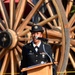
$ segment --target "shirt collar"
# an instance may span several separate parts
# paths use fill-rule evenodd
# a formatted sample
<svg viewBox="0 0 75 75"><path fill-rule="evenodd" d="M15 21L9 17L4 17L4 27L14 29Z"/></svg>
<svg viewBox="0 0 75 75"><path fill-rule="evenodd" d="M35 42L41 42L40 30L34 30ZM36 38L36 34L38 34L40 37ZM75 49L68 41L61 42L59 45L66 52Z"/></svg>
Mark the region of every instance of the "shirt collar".
<svg viewBox="0 0 75 75"><path fill-rule="evenodd" d="M40 47L41 43L41 41L40 41L37 46ZM35 47L36 46L33 41L33 46Z"/></svg>

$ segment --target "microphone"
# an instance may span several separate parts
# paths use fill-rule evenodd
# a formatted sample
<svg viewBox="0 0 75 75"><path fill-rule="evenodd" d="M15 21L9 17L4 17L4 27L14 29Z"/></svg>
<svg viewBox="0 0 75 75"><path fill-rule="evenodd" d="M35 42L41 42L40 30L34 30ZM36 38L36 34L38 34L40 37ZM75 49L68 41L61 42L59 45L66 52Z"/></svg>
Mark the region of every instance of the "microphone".
<svg viewBox="0 0 75 75"><path fill-rule="evenodd" d="M49 40L47 38L39 37L35 36L37 37L34 38L42 41L47 42Z"/></svg>

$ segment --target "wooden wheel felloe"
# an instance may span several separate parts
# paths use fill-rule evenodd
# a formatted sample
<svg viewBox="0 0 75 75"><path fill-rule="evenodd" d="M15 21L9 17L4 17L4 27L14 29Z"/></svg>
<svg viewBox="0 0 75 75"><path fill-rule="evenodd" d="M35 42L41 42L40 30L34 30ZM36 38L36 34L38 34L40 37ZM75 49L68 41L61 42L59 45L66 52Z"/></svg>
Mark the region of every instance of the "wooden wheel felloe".
<svg viewBox="0 0 75 75"><path fill-rule="evenodd" d="M69 22L68 21L69 33L70 33L70 52L69 52L69 62L68 63L70 63L71 66L72 66L72 70L74 70L75 69L75 58L74 57L75 56L75 47L74 46L75 46L75 44L74 43L75 41L74 40L75 40L74 34L75 34L75 31L74 31L75 30L75 27L74 26L75 26L75 9L73 14L71 14L72 8L73 6L75 6L74 3L75 3L75 1L74 0L69 0L68 3L66 4L66 16ZM69 16L71 14L71 16ZM68 10L69 7L69 10ZM71 17L69 18L69 17Z"/></svg>
<svg viewBox="0 0 75 75"><path fill-rule="evenodd" d="M70 41L68 36L69 32L67 25L68 22L65 16L65 12L62 5L60 0L59 1L57 0L51 0L53 1L45 0L39 0L38 3L37 1L35 6L31 0L18 0L20 1L16 4L15 0L10 0L9 5L9 9L10 7L9 13L8 13L5 3L4 4L3 0L0 0L0 16L1 14L0 23L0 29L1 31L0 35L3 35L1 38L0 42L1 42L4 44L0 46L0 61L2 65L1 68L1 75L3 75L3 73L7 73L10 72L11 74L12 75L16 75L14 74L20 71L18 71L20 67L21 55L23 45L30 40L30 34L29 29L30 31L31 26L28 25L36 23L35 22L34 20L33 22L33 17L36 13L39 14L39 18L40 18L37 23L42 26L43 26L44 30L46 27L47 34L47 38L50 40L48 41L51 45L52 43L52 47L54 52L55 57L54 55L55 61L59 62L58 63L57 68L58 71L64 71L66 69L67 63L65 65L65 62L68 62L68 56L67 57L66 54L68 55L69 52L69 43ZM7 34L9 36L10 40L9 41L12 42L7 45L9 46L6 46L4 45L6 41L7 40L9 40L8 39L5 35ZM44 12L40 9L43 7L45 7ZM28 7L30 8L30 11L27 11ZM2 33L2 32L5 32L4 36ZM46 34L44 31L44 38ZM2 41L3 38L6 39ZM6 47L4 49L3 45L4 46ZM7 69L10 68L10 70ZM62 66L64 65L65 67ZM62 13L63 11L63 15ZM44 4L46 5L43 5ZM27 12L27 15L26 13Z"/></svg>

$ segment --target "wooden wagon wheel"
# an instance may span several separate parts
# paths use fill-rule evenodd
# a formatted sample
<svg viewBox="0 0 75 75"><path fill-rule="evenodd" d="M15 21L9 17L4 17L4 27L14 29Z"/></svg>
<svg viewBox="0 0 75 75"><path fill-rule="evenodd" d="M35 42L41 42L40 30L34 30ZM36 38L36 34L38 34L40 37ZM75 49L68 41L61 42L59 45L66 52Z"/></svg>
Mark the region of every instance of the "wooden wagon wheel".
<svg viewBox="0 0 75 75"><path fill-rule="evenodd" d="M70 41L68 37L69 35L69 30L67 26L67 19L66 19L64 10L60 0L51 0L53 1L45 0L39 0L36 4L35 6L30 0L20 0L18 4L16 6L15 1L16 0L10 0L9 7L10 7L10 11L9 15L8 12L6 8L4 2L3 4L3 0L0 0L0 12L2 16L2 18L0 18L0 28L1 32L0 34L1 38L0 36L1 41L0 39L1 44L0 45L1 45L0 50L0 60L2 64L1 69L1 73L0 75L3 75L3 73L8 73L9 71L11 72L11 75L15 75L16 71L17 73L17 68L20 68L20 63L21 57L22 47L29 39L24 35L28 34L31 27L30 27L27 25L33 23L31 19L32 19L32 18L36 12L40 15L41 19L38 24L42 26L49 26L49 30L47 27L48 38L51 40L47 42L54 44L53 47L53 48L55 52L55 61L58 61L57 70L60 71L64 71L66 68L68 59L69 47L69 43ZM42 5L42 3L45 3L45 6L48 14L49 15L45 14L46 10L43 14L40 10L38 10ZM27 4L31 7L31 9L29 13L24 17L24 12L26 12L26 8ZM10 70L7 68L11 67L10 68ZM61 54L61 55L58 54L62 53ZM55 48L56 46L56 50ZM45 36L45 33L44 34Z"/></svg>

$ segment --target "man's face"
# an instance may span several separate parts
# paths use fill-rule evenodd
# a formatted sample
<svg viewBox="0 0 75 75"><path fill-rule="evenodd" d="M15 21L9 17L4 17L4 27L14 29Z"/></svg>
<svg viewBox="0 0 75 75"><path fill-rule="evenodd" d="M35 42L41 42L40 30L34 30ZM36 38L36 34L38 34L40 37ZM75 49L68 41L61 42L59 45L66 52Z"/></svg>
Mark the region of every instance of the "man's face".
<svg viewBox="0 0 75 75"><path fill-rule="evenodd" d="M32 32L32 38L35 44L36 43L37 43L41 40L39 40L34 37L42 37L43 35L43 33L41 32Z"/></svg>

